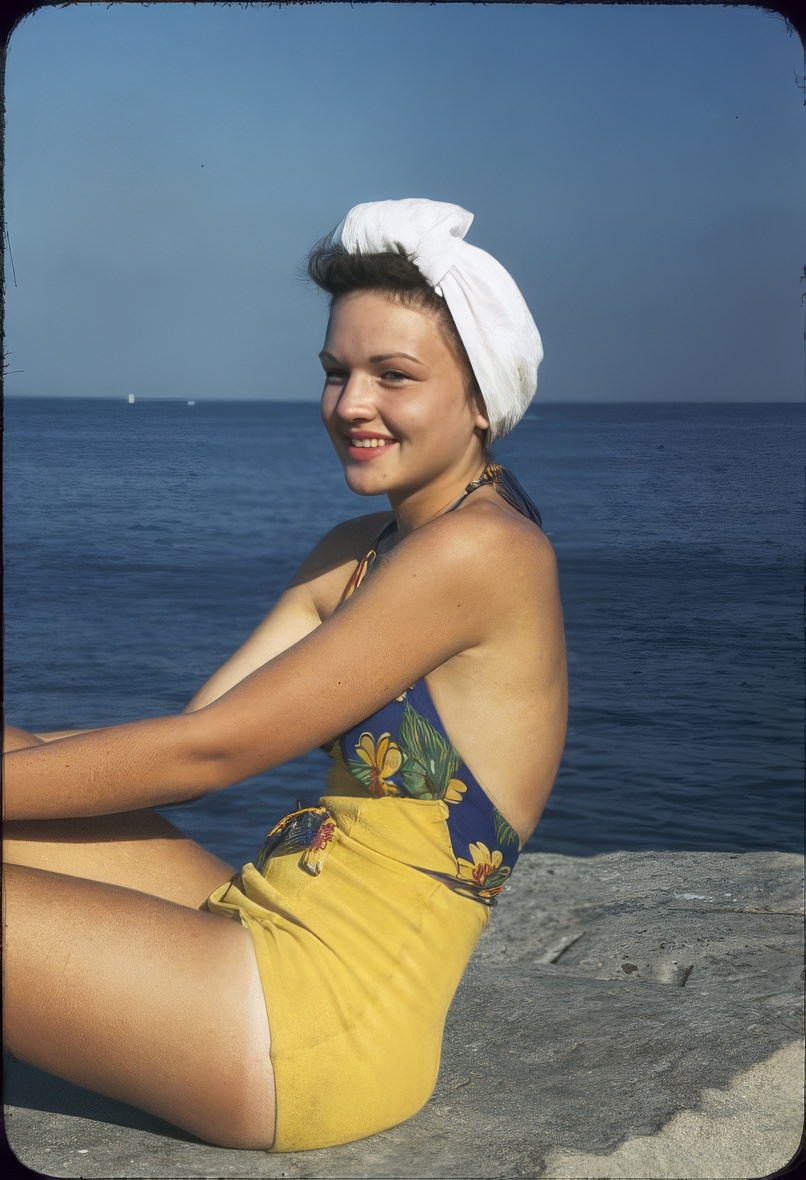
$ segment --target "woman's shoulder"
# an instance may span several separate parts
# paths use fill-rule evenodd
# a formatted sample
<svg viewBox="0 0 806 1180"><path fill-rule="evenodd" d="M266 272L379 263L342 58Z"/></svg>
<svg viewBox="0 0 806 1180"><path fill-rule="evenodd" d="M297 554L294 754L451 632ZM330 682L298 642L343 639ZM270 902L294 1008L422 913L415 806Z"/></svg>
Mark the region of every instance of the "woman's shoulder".
<svg viewBox="0 0 806 1180"><path fill-rule="evenodd" d="M463 588L466 602L478 597L489 602L490 597L502 604L508 599L538 594L556 581L556 564L551 543L539 527L493 493L490 498L478 492L470 502L423 525L399 540L389 551L379 553L377 569L387 569L397 583L425 577L436 598ZM356 568L394 518L390 511L362 515L339 523L323 537L300 568L298 579L308 584L321 619L333 612Z"/></svg>
<svg viewBox="0 0 806 1180"><path fill-rule="evenodd" d="M312 551L308 559L341 561L360 560L372 546L374 542L393 518L392 512L388 510L371 513L348 519L337 524L324 534Z"/></svg>
<svg viewBox="0 0 806 1180"><path fill-rule="evenodd" d="M546 574L555 576L556 562L552 544L539 526L506 503L495 492L488 496L477 493L457 510L443 515L409 535L393 553L406 554L412 562L423 561L437 574L440 570L456 570L466 576L471 575L483 582L498 583L505 574L508 581L533 578Z"/></svg>
<svg viewBox="0 0 806 1180"><path fill-rule="evenodd" d="M320 618L326 618L338 603L345 587L356 566L371 548L379 535L393 518L391 511L382 511L364 515L341 522L329 530L314 547L300 567L295 580L295 584L306 583L310 591Z"/></svg>
<svg viewBox="0 0 806 1180"><path fill-rule="evenodd" d="M370 580L370 596L388 604L389 613L402 616L409 601L416 601L431 627L441 627L440 619L452 625L461 617L468 646L482 645L504 636L508 643L521 625L527 629L536 616L545 617L553 610L559 587L553 551L548 539L536 525L507 507L502 511L494 501L483 502L480 496L477 503L443 515L405 535L389 552L380 554Z"/></svg>

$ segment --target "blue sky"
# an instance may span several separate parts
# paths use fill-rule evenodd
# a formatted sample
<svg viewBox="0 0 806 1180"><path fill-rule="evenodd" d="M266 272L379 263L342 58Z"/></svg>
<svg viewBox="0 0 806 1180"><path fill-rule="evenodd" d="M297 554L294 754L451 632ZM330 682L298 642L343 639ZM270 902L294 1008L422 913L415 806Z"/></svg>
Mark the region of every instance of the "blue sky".
<svg viewBox="0 0 806 1180"><path fill-rule="evenodd" d="M476 213L468 240L494 253L514 274L535 314L546 348L538 396L548 401L679 400L797 400L803 395L804 254L803 50L780 17L753 8L435 4L337 4L261 7L115 4L36 9L12 33L7 62L6 216L17 283L6 258L6 321L9 395L315 399L321 390L318 363L325 318L323 299L300 276L306 250L357 201L421 195L454 201Z"/></svg>

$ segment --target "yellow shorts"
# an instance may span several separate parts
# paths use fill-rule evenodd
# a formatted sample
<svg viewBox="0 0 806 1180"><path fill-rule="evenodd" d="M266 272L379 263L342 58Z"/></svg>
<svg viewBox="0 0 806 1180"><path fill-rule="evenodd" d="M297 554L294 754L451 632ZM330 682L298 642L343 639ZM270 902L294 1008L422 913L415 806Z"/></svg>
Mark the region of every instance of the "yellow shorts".
<svg viewBox="0 0 806 1180"><path fill-rule="evenodd" d="M440 800L323 796L333 824L318 855L320 872L315 877L301 865L300 851L272 855L261 874L252 863L208 898L207 909L239 919L252 935L267 1005L277 1097L276 1152L320 1148L363 1138L405 1120L425 1105L436 1083L445 1017L459 980L490 913L485 905L452 890L429 873L454 874L457 868L446 825L447 805Z"/></svg>

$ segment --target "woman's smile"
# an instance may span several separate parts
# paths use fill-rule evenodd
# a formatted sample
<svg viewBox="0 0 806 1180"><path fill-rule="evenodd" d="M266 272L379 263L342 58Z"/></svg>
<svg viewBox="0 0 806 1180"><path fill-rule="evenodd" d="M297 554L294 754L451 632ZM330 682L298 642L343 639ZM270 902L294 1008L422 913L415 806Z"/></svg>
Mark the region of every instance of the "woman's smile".
<svg viewBox="0 0 806 1180"><path fill-rule="evenodd" d="M354 461L363 462L380 457L396 444L396 440L388 436L365 431L351 431L345 435L348 457Z"/></svg>

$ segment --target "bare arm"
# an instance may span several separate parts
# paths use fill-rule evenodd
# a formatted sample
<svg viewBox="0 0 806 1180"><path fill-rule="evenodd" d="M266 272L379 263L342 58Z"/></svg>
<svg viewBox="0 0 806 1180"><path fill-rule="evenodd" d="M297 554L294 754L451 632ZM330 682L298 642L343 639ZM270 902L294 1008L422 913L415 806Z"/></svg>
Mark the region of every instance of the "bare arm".
<svg viewBox="0 0 806 1180"><path fill-rule="evenodd" d="M194 712L212 703L257 669L283 651L297 643L317 627L321 621L317 612L308 585L294 585L285 591L274 607L245 642L208 680L194 695L183 712Z"/></svg>
<svg viewBox="0 0 806 1180"><path fill-rule="evenodd" d="M254 671L310 634L331 612L340 593L347 581L353 563L361 557L388 518L389 513L375 513L340 525L333 529L318 543L299 568L292 582L249 638L210 678L194 695L184 711L195 711L213 702Z"/></svg>
<svg viewBox="0 0 806 1180"><path fill-rule="evenodd" d="M480 541L478 527L467 527L458 513L415 532L380 563L361 591L311 633L255 671L215 701L190 713L108 728L10 754L6 760L5 800L7 817L32 819L101 814L177 802L226 787L316 747L372 712L436 666L483 641L497 612L489 598L493 581L479 577L480 543L490 570L505 556L507 542L493 531Z"/></svg>
<svg viewBox="0 0 806 1180"><path fill-rule="evenodd" d="M338 525L327 533L301 564L289 586L251 635L197 691L182 712L193 712L213 702L258 668L312 632L322 622L322 602L342 589L348 578L351 562L359 558L388 518L389 513L375 513ZM50 731L27 735L31 739L12 748L17 748L98 732L99 726L79 729Z"/></svg>

